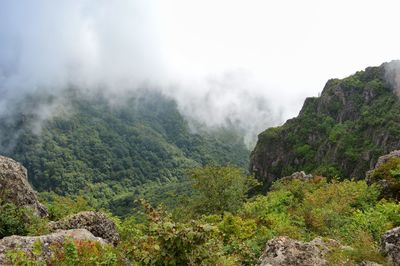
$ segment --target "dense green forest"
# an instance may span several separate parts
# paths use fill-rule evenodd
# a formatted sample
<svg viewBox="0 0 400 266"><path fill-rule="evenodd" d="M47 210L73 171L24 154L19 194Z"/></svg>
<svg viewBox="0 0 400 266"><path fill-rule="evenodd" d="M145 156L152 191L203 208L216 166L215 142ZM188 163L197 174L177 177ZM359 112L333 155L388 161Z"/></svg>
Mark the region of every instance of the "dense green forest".
<svg viewBox="0 0 400 266"><path fill-rule="evenodd" d="M126 209L133 206L124 204L131 199L143 195L157 202L169 200L159 195L189 194L186 175L188 169L208 164L223 165L235 165L243 169L247 169L249 153L239 132L232 128L211 129L207 131L190 127L187 121L179 112L175 102L156 92L140 91L113 102L105 96L90 97L79 91L71 89L64 92L63 96L37 95L27 97L14 106L13 114L1 117L0 128L2 153L19 161L28 169L29 179L37 191L55 193L59 195L84 195L94 206L110 208L122 214L121 205ZM62 101L64 108L54 109L54 114L39 125L41 114L37 111L44 106L56 106ZM45 193L46 198L52 198L51 193Z"/></svg>
<svg viewBox="0 0 400 266"><path fill-rule="evenodd" d="M332 79L327 82L320 96L307 98L298 116L289 120L282 126L267 129L258 136L258 142L251 156L251 169L261 181L269 183L274 179L288 175L296 171L304 171L331 177L354 178L361 179L365 178L365 172L374 167L379 156L400 148L398 140L400 136L400 101L392 85L387 81L385 71L385 64L378 67L369 67L364 71L360 71L344 79Z"/></svg>

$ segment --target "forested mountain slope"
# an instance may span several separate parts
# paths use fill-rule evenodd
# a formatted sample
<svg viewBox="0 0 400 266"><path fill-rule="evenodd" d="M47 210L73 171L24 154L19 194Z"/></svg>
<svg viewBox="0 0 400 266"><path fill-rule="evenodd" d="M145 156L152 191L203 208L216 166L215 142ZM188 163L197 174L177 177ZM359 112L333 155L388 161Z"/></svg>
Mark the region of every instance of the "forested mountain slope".
<svg viewBox="0 0 400 266"><path fill-rule="evenodd" d="M179 112L175 103L158 93L145 91L133 94L117 104L103 96L89 97L75 90L68 90L62 96L62 103L68 107L43 122L39 131L37 124L41 115L37 110L45 104L50 106L61 100L49 95L34 95L15 105L12 114L2 116L0 125L2 154L19 160L27 167L31 182L37 191L52 191L62 195L71 194L90 195L95 198L107 200L118 194L128 192L149 182L164 182L183 179L186 169L207 164L232 164L247 169L249 152L240 136L234 130L224 129L216 130L211 133L195 133L189 129L188 123Z"/></svg>
<svg viewBox="0 0 400 266"><path fill-rule="evenodd" d="M257 144L251 155L250 170L268 185L274 180L283 176L302 170L326 176L339 176L343 178L365 178L365 172L374 166L379 156L396 149L400 148L400 102L394 88L388 80L391 76L386 72L387 67L398 62L384 63L379 67L370 67L344 79L333 79L328 81L320 96L306 99L298 117L289 120L282 126L267 129L259 135Z"/></svg>

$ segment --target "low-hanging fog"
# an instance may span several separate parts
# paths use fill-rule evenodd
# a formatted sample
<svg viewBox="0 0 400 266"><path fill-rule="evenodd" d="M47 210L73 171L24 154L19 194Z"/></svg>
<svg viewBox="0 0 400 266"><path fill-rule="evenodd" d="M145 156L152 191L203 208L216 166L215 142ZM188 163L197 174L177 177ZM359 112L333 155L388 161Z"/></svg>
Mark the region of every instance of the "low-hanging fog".
<svg viewBox="0 0 400 266"><path fill-rule="evenodd" d="M397 13L400 7L397 1L321 1L313 0L297 1L233 0L204 1L188 0L85 0L79 1L53 0L2 0L0 4L0 115L10 111L12 104L26 94L45 90L56 96L65 88L73 86L95 95L99 90L114 95L120 95L143 87L158 90L175 99L181 112L189 119L214 127L234 123L246 132L246 141L253 144L257 134L269 126L274 126L297 114L305 97L317 95L328 78L347 76L370 65L379 65L385 61L400 58L400 39L397 34ZM37 110L42 121L52 115L53 106L43 106Z"/></svg>

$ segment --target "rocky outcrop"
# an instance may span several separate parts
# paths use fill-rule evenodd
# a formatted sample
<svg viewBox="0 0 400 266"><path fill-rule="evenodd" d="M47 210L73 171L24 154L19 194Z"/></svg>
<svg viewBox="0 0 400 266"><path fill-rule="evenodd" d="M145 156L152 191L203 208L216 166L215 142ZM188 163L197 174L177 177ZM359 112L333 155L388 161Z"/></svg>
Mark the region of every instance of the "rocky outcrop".
<svg viewBox="0 0 400 266"><path fill-rule="evenodd" d="M397 227L393 229L388 231L382 236L381 241L381 251L388 259L390 261L396 266L400 266L400 227Z"/></svg>
<svg viewBox="0 0 400 266"><path fill-rule="evenodd" d="M13 250L18 250L22 251L29 256L34 256L34 259L48 262L55 249L64 243L65 239L70 238L74 240L83 240L96 241L102 244L115 244L119 241L119 236L114 222L107 217L104 213L88 211L69 216L59 221L49 223L49 227L53 233L47 235L37 236L11 236L0 239L0 265L12 265L6 253ZM23 207L31 209L33 213L39 216L47 216L47 210L38 200L36 194L27 181L27 171L21 164L7 157L0 156L0 200L8 203L12 203L19 207ZM41 246L41 255L33 254L34 247L39 242Z"/></svg>
<svg viewBox="0 0 400 266"><path fill-rule="evenodd" d="M360 263L356 265L359 266L381 266L383 265L375 262L369 261L363 261Z"/></svg>
<svg viewBox="0 0 400 266"><path fill-rule="evenodd" d="M321 238L317 238L312 241L307 243L305 242L294 240L288 237L281 236L268 241L265 249L258 262L258 266L288 266L292 265L313 266L317 266L328 265L328 262L325 257L331 248L340 246L335 240L322 240Z"/></svg>
<svg viewBox="0 0 400 266"><path fill-rule="evenodd" d="M28 182L27 175L27 171L21 164L11 159L0 155L0 200L4 202L12 203L19 207L23 207L31 209L35 215L42 216L47 216L48 213L46 209L38 200L36 194Z"/></svg>
<svg viewBox="0 0 400 266"><path fill-rule="evenodd" d="M391 159L396 157L400 157L400 150L393 150L395 151L391 151L390 153L379 157L377 162L375 166L375 168L377 168L379 167L390 160Z"/></svg>
<svg viewBox="0 0 400 266"><path fill-rule="evenodd" d="M36 215L43 216L47 216L47 210L38 200L34 191L27 180L27 170L19 163L9 158L0 155L0 200L8 203L12 203L19 207L23 207L31 209ZM107 217L104 213L88 211L69 216L59 221L49 223L49 226L52 231L60 230L79 229L85 229L92 233L95 236L103 239L111 244L115 244L119 241L119 236L114 222Z"/></svg>
<svg viewBox="0 0 400 266"><path fill-rule="evenodd" d="M314 177L314 176L310 174L307 174L303 171L299 171L301 172L295 172L289 176L283 177L282 180L295 180L295 179L303 181L309 181L313 179Z"/></svg>
<svg viewBox="0 0 400 266"><path fill-rule="evenodd" d="M367 172L365 179L368 184L377 184L380 188L382 197L400 200L400 182L394 175L390 174L391 170L395 170L398 168L396 160L391 160L395 158L400 158L400 150L395 150L387 154L379 157L374 169Z"/></svg>
<svg viewBox="0 0 400 266"><path fill-rule="evenodd" d="M39 236L14 236L6 237L0 240L0 265L12 265L12 263L7 255L11 251L20 250L24 252L28 256L34 256L35 259L44 261L48 262L53 254L55 249L63 245L64 241L67 239L89 241L96 241L102 244L106 243L102 238L96 237L86 229L76 229L74 230L62 230L51 234ZM34 250L39 242L40 244L40 254L35 254Z"/></svg>
<svg viewBox="0 0 400 266"><path fill-rule="evenodd" d="M267 187L275 180L296 171L304 170L322 175L333 176L338 175L345 178L364 179L366 171L374 167L379 156L393 150L400 149L400 124L398 118L400 111L400 101L393 88L386 78L385 71L388 64L384 64L378 67L370 67L344 79L332 79L327 82L320 96L307 98L298 116L289 120L282 126L270 128L259 134L257 144L251 154L250 171Z"/></svg>
<svg viewBox="0 0 400 266"><path fill-rule="evenodd" d="M392 151L388 154L383 155L379 157L375 166L372 170L369 170L366 174L366 180L368 183L372 183L373 182L372 177L373 174L375 169L379 168L381 166L386 163L393 158L397 158L400 157L400 150L395 150L393 151Z"/></svg>
<svg viewBox="0 0 400 266"><path fill-rule="evenodd" d="M330 239L323 239L319 237L309 242L298 241L285 236L280 236L268 241L267 245L258 262L257 266L323 266L332 265L328 259L328 253L336 249L343 249L341 250L352 249L349 247L340 245L337 241ZM380 264L369 261L363 261L357 266L383 266Z"/></svg>
<svg viewBox="0 0 400 266"><path fill-rule="evenodd" d="M119 235L116 229L114 222L108 218L105 214L100 212L87 211L72 215L71 215L59 221L55 222L50 222L49 227L53 230L64 229L62 230L73 229L85 229L91 232L94 236L99 237L103 239L109 243L115 245L119 240Z"/></svg>

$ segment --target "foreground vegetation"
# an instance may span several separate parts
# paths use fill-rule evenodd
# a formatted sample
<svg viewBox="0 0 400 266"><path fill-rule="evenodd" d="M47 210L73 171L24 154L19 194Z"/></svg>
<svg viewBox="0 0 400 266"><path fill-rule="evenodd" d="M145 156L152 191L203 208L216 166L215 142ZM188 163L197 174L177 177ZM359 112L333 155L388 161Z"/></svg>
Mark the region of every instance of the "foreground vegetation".
<svg viewBox="0 0 400 266"><path fill-rule="evenodd" d="M400 225L400 204L394 200L382 198L378 186L368 185L363 181L327 179L317 176L310 180L281 180L274 183L269 194L246 198L247 193L258 184L254 179L242 174L240 170L234 167L223 167L209 166L192 171L190 178L195 193L185 198L180 206L168 209L162 206L155 207L144 200L138 202L142 207L142 212L120 219L113 217L117 224L121 239L117 247L103 246L87 242L67 242L55 255L53 265L120 265L125 259L137 265L254 265L268 240L280 235L285 235L295 239L308 241L318 236L335 239L349 248L332 250L328 256L331 263L336 264L345 261L350 265L366 260L374 261L383 264L387 263L378 250L381 235L387 230ZM83 198L73 201L60 196L48 203L51 218L60 218L68 214L88 208ZM35 254L18 256L16 251L9 254L15 263L24 263L35 260Z"/></svg>

